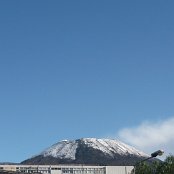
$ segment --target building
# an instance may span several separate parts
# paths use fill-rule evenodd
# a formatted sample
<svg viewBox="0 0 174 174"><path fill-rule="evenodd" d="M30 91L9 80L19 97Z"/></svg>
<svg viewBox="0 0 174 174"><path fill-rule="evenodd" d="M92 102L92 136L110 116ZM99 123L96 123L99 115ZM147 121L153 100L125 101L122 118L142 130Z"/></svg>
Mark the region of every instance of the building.
<svg viewBox="0 0 174 174"><path fill-rule="evenodd" d="M131 172L133 168L133 166L96 166L78 165L0 165L0 171L12 171L26 173L33 173L52 174L131 174Z"/></svg>

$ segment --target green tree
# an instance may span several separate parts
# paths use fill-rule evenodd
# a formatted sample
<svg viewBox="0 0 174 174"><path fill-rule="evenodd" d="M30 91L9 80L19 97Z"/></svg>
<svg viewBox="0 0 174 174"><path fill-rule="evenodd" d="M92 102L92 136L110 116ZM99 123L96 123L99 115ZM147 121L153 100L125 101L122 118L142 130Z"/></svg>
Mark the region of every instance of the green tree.
<svg viewBox="0 0 174 174"><path fill-rule="evenodd" d="M166 158L163 162L160 162L156 161L151 163L147 162L139 163L136 164L133 171L132 170L132 174L160 174L174 174L174 156L172 155L171 155L167 157Z"/></svg>
<svg viewBox="0 0 174 174"><path fill-rule="evenodd" d="M168 156L165 160L163 166L164 164L164 170L163 168L164 172L165 173L170 174L174 174L174 156L172 155Z"/></svg>

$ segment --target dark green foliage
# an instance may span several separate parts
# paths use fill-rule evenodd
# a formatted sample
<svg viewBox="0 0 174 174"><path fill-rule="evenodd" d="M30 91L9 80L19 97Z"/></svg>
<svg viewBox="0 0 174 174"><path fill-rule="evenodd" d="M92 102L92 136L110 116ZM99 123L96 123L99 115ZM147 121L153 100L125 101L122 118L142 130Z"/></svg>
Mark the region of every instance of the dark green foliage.
<svg viewBox="0 0 174 174"><path fill-rule="evenodd" d="M172 155L171 155L167 157L164 162L160 162L156 161L152 163L148 163L146 162L140 163L136 165L135 166L135 174L174 174L174 156ZM132 174L134 173L134 171L132 171Z"/></svg>

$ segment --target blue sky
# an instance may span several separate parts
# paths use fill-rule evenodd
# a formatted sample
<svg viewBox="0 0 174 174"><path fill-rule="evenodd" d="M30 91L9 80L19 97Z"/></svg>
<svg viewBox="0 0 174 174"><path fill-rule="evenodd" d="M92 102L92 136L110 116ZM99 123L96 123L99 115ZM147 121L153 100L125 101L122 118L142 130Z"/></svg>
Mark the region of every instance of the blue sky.
<svg viewBox="0 0 174 174"><path fill-rule="evenodd" d="M122 138L126 137L122 132L126 129L133 129L137 131L145 122L152 126L157 122L161 125L165 124L167 120L173 119L174 112L174 22L173 1L154 0L138 1L105 1L101 0L91 1L47 1L43 0L33 1L0 1L0 118L1 122L0 131L0 161L6 161L19 162L41 151L56 142L63 139L74 139L84 137L94 137L101 138L105 137ZM136 146L138 144L130 142L130 136L124 140ZM173 143L172 135L167 142ZM165 148L169 151L167 144Z"/></svg>

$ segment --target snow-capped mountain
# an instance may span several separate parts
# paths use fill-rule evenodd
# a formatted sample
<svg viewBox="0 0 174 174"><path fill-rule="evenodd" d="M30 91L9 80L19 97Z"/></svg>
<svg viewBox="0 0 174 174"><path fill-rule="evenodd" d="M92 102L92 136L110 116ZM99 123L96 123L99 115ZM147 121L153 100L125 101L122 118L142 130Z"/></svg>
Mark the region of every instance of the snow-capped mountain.
<svg viewBox="0 0 174 174"><path fill-rule="evenodd" d="M74 140L68 141L70 140L64 140L57 143L48 148L39 154L33 157L22 162L24 164L65 164L63 163L70 164L68 163L77 164L81 164L114 165L130 165L135 164L135 162L143 159L144 158L148 157L148 155L136 149L117 140L109 139L84 138L76 140Z"/></svg>
<svg viewBox="0 0 174 174"><path fill-rule="evenodd" d="M40 155L43 155L44 157L49 156L56 157L54 158L66 159L70 159L75 160L76 149L78 148L78 142L74 140L72 141L64 140L62 141L57 143L41 153Z"/></svg>

